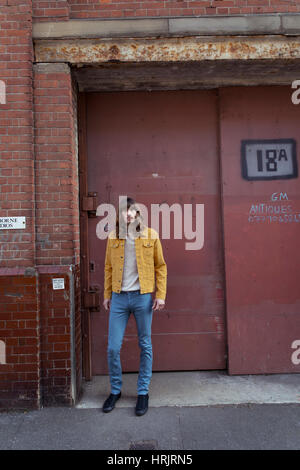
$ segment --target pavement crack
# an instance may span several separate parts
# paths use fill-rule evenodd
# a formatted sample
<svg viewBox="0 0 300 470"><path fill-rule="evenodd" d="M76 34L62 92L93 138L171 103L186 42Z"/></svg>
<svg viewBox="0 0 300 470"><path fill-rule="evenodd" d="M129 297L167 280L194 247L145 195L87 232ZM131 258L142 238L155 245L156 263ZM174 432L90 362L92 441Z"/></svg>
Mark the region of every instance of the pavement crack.
<svg viewBox="0 0 300 470"><path fill-rule="evenodd" d="M180 410L178 413L179 432L181 445L181 449L179 450L184 450L184 446L182 433L181 428L181 421Z"/></svg>

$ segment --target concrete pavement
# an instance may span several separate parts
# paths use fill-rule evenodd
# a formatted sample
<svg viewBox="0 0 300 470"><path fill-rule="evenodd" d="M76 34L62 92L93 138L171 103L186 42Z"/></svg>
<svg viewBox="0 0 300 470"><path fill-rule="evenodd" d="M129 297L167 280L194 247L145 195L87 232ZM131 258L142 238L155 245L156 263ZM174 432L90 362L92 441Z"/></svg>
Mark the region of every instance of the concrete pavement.
<svg viewBox="0 0 300 470"><path fill-rule="evenodd" d="M198 406L253 403L257 404L300 403L300 374L278 374L229 376L226 371L188 371L184 372L157 372L153 374L150 386L151 407L174 406ZM77 405L78 408L97 408L110 392L109 376L94 376L90 382L83 382L84 390L82 398ZM122 398L118 403L118 407L132 407L135 401L137 377L136 373L123 374Z"/></svg>
<svg viewBox="0 0 300 470"><path fill-rule="evenodd" d="M0 449L20 450L25 449L40 450L130 450L134 454L134 449L169 450L173 451L188 450L289 449L300 450L300 425L299 386L300 378L298 374L291 374L260 376L243 376L229 377L226 373L215 371L214 372L178 373L164 373L154 374L151 385L149 409L146 415L139 417L134 414L136 374L124 374L123 397L118 401L115 409L111 413L105 414L100 410L107 393L107 377L95 377L91 383L86 383L82 400L74 408L60 407L44 408L38 411L16 412L0 412ZM169 404L165 404L168 394Z"/></svg>
<svg viewBox="0 0 300 470"><path fill-rule="evenodd" d="M115 408L111 413L105 414L98 409L58 408L45 408L39 411L0 413L0 449L23 450L127 450L133 448L163 450L209 450L284 449L293 450L300 449L300 406L295 404L285 405L252 405L233 405L190 407L151 407L143 417L136 417L133 408Z"/></svg>

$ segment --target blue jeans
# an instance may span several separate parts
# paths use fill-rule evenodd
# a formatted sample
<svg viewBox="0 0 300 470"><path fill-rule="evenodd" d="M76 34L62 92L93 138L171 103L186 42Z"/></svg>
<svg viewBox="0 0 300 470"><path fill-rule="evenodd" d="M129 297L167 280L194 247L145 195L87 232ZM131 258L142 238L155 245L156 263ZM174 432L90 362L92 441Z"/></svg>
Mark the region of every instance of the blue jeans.
<svg viewBox="0 0 300 470"><path fill-rule="evenodd" d="M151 329L153 312L152 307L152 297L151 293L147 293L141 294L139 289L135 291L121 291L120 293L112 292L109 317L108 350L107 348L109 374L111 387L111 393L117 394L121 391L122 383L122 371L120 357L121 348L125 331L131 312L133 312L136 322L138 333L140 352L140 366L137 384L137 391L139 395L147 394L152 374L152 354Z"/></svg>

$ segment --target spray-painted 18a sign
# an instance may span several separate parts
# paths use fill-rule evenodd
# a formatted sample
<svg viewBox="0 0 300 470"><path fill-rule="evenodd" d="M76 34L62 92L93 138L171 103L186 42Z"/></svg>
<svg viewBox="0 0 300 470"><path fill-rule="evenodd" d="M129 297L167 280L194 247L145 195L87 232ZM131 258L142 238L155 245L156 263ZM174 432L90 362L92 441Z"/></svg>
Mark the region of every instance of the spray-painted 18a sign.
<svg viewBox="0 0 300 470"><path fill-rule="evenodd" d="M276 139L274 140L242 140L241 145L242 171L243 178L250 180L257 180L280 179L294 178L298 176L296 146L296 141L293 139Z"/></svg>

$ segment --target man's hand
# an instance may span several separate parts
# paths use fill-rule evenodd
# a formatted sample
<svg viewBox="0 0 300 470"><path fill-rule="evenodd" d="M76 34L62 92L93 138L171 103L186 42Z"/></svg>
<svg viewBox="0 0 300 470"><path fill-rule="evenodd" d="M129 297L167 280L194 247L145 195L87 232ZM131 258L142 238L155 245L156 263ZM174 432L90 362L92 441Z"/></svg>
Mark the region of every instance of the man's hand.
<svg viewBox="0 0 300 470"><path fill-rule="evenodd" d="M165 301L161 299L156 298L154 301L153 306L152 304L152 309L155 310L161 310L163 309L165 305Z"/></svg>
<svg viewBox="0 0 300 470"><path fill-rule="evenodd" d="M105 310L109 310L110 306L110 299L105 299L104 298L103 305L105 309Z"/></svg>

